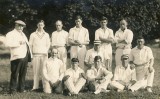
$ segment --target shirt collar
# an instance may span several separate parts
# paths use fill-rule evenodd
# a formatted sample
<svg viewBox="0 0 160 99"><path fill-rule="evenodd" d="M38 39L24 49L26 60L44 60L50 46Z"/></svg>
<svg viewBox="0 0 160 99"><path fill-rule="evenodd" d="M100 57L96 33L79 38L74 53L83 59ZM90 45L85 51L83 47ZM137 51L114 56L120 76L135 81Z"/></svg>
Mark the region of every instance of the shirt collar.
<svg viewBox="0 0 160 99"><path fill-rule="evenodd" d="M146 49L146 46L144 46L141 50L144 49ZM136 48L135 46L136 50L140 50L141 49L138 49L137 45Z"/></svg>

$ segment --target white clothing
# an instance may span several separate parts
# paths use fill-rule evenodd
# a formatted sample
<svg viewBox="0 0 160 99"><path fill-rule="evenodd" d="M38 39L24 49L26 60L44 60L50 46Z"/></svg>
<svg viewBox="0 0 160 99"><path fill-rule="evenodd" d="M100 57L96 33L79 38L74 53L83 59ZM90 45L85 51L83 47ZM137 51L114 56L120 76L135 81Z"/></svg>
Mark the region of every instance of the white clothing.
<svg viewBox="0 0 160 99"><path fill-rule="evenodd" d="M116 66L121 65L122 65L121 58L122 55L125 54L130 54L131 48L132 45L131 45L133 38L133 32L131 30L127 29L126 28L123 32L120 28L115 34L115 38L116 46L117 50L116 48L115 62L116 60ZM122 43L117 41L120 40L125 40L126 43Z"/></svg>
<svg viewBox="0 0 160 99"><path fill-rule="evenodd" d="M89 38L89 36L88 29L87 29L83 27L79 28L74 27L70 29L69 33L69 37L67 37L71 40L77 40L81 43L83 44L90 41ZM86 53L86 46L84 45L81 46L83 47L75 46L71 46L70 53L71 60L73 58L78 58L79 60L79 66L84 70L85 70L84 61Z"/></svg>
<svg viewBox="0 0 160 99"><path fill-rule="evenodd" d="M79 75L82 73L84 73L84 71L80 68L78 66L77 70L73 70L72 68L68 69L67 70L65 73L65 75L69 75L70 76L64 83L65 85L69 90L72 94L78 94L79 92L86 82L86 80Z"/></svg>
<svg viewBox="0 0 160 99"><path fill-rule="evenodd" d="M43 88L44 92L49 93L51 93L51 86L49 86L49 81L51 81L53 83L57 82L58 80L62 80L62 79L64 75L64 68L63 63L60 59L56 58L54 59L50 57L47 61L44 62L43 71Z"/></svg>
<svg viewBox="0 0 160 99"><path fill-rule="evenodd" d="M11 55L10 59L11 61L14 60L18 59L23 58L26 56L27 52L27 45L29 48L29 50L32 58L32 54L29 46L28 40L24 33L22 31L21 33L19 32L15 29L11 31L6 34L6 46L10 48ZM22 44L20 42L26 42Z"/></svg>
<svg viewBox="0 0 160 99"><path fill-rule="evenodd" d="M38 31L34 32L30 35L30 38L29 43L33 54L38 54L36 53L44 54L48 54L48 51L50 47L50 39L49 34L44 31L43 32L41 35L38 33Z"/></svg>
<svg viewBox="0 0 160 99"><path fill-rule="evenodd" d="M102 42L101 47L100 47L105 56L109 56L110 58L108 64L107 68L108 66L108 70L112 71L112 66L111 68L112 64L112 48L111 43L108 43L101 41ZM113 30L109 28L106 29L104 33L104 30L101 28L100 28L96 30L95 33L95 40L100 40L100 37L110 39L114 39Z"/></svg>

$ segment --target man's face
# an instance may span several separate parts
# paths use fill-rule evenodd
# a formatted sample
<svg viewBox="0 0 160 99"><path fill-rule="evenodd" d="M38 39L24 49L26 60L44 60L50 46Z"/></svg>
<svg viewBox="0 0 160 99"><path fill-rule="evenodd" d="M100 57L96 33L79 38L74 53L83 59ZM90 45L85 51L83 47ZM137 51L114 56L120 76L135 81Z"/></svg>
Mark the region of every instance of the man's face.
<svg viewBox="0 0 160 99"><path fill-rule="evenodd" d="M122 64L124 68L127 68L128 67L129 59L127 58L122 58Z"/></svg>
<svg viewBox="0 0 160 99"><path fill-rule="evenodd" d="M81 19L77 19L76 21L75 19L76 26L81 26L82 22L82 20Z"/></svg>
<svg viewBox="0 0 160 99"><path fill-rule="evenodd" d="M127 22L125 20L121 20L123 21L120 21L120 26L121 30L125 30L127 27Z"/></svg>
<svg viewBox="0 0 160 99"><path fill-rule="evenodd" d="M42 22L38 23L38 28L44 29L42 28L44 28L44 24L45 23Z"/></svg>
<svg viewBox="0 0 160 99"><path fill-rule="evenodd" d="M95 61L94 61L96 69L97 67L98 69L101 65L101 60L99 59Z"/></svg>
<svg viewBox="0 0 160 99"><path fill-rule="evenodd" d="M24 27L24 25L19 24L15 24L15 28L19 31L23 31Z"/></svg>
<svg viewBox="0 0 160 99"><path fill-rule="evenodd" d="M145 42L144 39L138 39L137 41L137 45L140 49L141 48L143 47Z"/></svg>
<svg viewBox="0 0 160 99"><path fill-rule="evenodd" d="M94 49L95 51L99 51L100 49L100 44L94 44Z"/></svg>
<svg viewBox="0 0 160 99"><path fill-rule="evenodd" d="M106 20L102 20L101 22L100 20L101 27L103 27L107 26L108 21Z"/></svg>
<svg viewBox="0 0 160 99"><path fill-rule="evenodd" d="M53 58L58 57L58 53L57 49L53 49L51 53L51 57Z"/></svg>
<svg viewBox="0 0 160 99"><path fill-rule="evenodd" d="M58 21L57 20L56 25L57 30L62 30L63 24L62 26L62 22Z"/></svg>
<svg viewBox="0 0 160 99"><path fill-rule="evenodd" d="M78 67L79 65L79 62L72 62L72 67L75 71Z"/></svg>

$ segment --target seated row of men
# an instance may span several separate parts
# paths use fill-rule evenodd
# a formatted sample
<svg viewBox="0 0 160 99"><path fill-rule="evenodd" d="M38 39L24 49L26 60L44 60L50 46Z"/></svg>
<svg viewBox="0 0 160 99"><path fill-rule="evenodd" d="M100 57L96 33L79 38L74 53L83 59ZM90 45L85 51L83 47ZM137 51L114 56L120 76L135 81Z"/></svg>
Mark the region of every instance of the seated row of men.
<svg viewBox="0 0 160 99"><path fill-rule="evenodd" d="M86 74L84 70L79 67L79 60L76 58L72 58L71 61L71 68L70 68L65 71L64 70L63 62L57 57L58 53L57 49L52 49L50 58L43 63L45 63L43 67L43 75L44 77L42 81L43 81L43 89L45 93L52 93L52 91L56 92L57 93L62 93L70 95L77 95L81 89L86 88L90 91L95 92L93 93L97 94L101 92L108 92L107 88L109 84L112 88L117 88L118 93L119 92L125 90L129 90L133 92L136 91L141 88L147 88L147 92L152 92L151 87L152 87L154 72L154 68L153 71L147 70L148 68L149 67L145 68L147 72L143 75L142 75L141 79L137 79L136 76L136 72L134 67L129 65L129 57L127 54L121 56L122 66L117 66L115 70L114 77L112 73L113 72L108 71L102 62L102 60L101 56L95 56L94 60L94 64L92 64L90 68L87 69Z"/></svg>

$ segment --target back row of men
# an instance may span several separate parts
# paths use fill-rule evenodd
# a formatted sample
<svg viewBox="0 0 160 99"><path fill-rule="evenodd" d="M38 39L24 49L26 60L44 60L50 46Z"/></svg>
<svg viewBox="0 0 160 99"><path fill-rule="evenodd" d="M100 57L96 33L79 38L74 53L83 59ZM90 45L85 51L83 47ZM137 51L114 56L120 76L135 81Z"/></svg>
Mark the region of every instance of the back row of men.
<svg viewBox="0 0 160 99"><path fill-rule="evenodd" d="M52 87L55 91L62 92L62 89L67 89L70 94L78 94L81 88L85 85L92 91L96 94L100 92L106 92L108 84L117 88L118 88L118 91L122 91L124 89L128 89L132 91L135 91L142 87L146 87L148 92L152 92L151 88L153 83L154 73L153 64L154 60L152 52L150 48L144 45L144 38L140 36L137 40L137 46L131 50L131 43L133 38L133 34L131 30L127 29L127 23L124 19L120 21L120 29L113 36L113 30L108 28L107 25L108 21L106 17L102 17L100 21L101 27L95 31L95 36L94 47L87 51L86 46L89 42L89 34L87 29L82 26L82 17L78 15L75 19L76 26L70 29L69 33L62 29L63 25L61 20L56 21L56 26L57 30L53 32L50 40L49 34L44 31L44 21L40 21L37 25L37 29L32 35L31 33L29 43L22 29L27 25L23 21L19 20L15 21L15 29L8 33L7 32L6 38L7 40L6 45L10 48L11 54L11 70L10 89L10 93L14 93L16 91L25 92L24 87L25 77L27 70L27 63L32 60L33 72L34 77L33 90L39 89L39 85L40 75L42 75L43 89L45 93L51 93ZM116 63L116 68L114 72L114 77L112 74L112 48L111 43L116 43L116 53L115 57ZM67 52L66 47L71 46L70 51L71 63L71 67L67 62ZM51 48L51 56L52 57L48 58L48 52ZM18 79L18 85L17 82L17 77Z"/></svg>

